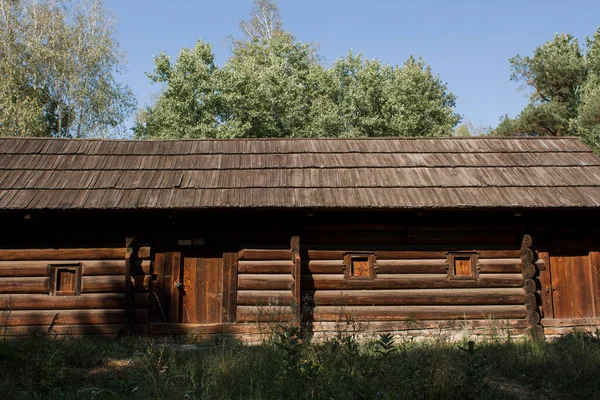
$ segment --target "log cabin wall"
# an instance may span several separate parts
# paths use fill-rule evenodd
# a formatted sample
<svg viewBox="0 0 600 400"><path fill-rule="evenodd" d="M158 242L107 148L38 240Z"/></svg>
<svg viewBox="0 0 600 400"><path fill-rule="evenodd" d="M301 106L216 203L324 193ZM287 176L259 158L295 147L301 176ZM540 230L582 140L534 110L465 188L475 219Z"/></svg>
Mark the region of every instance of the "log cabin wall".
<svg viewBox="0 0 600 400"><path fill-rule="evenodd" d="M513 333L523 334L528 327L528 311L525 305L526 294L520 256L521 225L515 216L501 219L487 217L489 223L476 223L478 218L451 217L439 215L431 217L398 215L387 222L371 218L371 222L350 224L331 221L312 224L302 231L302 296L305 306L310 309L311 328L316 334L348 329L363 331L408 331L415 335L426 335L443 330L489 334L491 330L509 330ZM351 276L351 256L372 263L373 273L365 276ZM473 270L462 276L454 276L454 256L473 264Z"/></svg>
<svg viewBox="0 0 600 400"><path fill-rule="evenodd" d="M12 319L3 324L5 334L18 335L34 332L61 334L115 334L127 329L126 287L127 255L126 237L134 238L130 253L133 305L132 321L134 332L166 334L193 333L201 335L219 333L257 335L268 322L291 321L300 313L305 326L317 335L347 329L407 332L411 335L427 335L442 330L488 334L493 329L510 328L512 333L523 333L531 326L532 310L539 314L546 332L556 332L555 327L545 325L549 308L543 304L547 266L542 254L566 248L570 253L585 252L591 261L591 297L598 303L598 231L585 222L596 220L597 214L586 212L553 213L505 211L451 212L301 211L141 213L35 214L26 219L22 214L4 217L4 224L12 227L11 235L3 234L0 255L0 288L4 306L2 313ZM170 302L175 291L173 271L182 271L186 258L201 260L216 252L222 260L218 302L220 309L211 321L181 319ZM47 265L81 264L81 295L71 298L49 295L50 274ZM459 271L466 255L476 255L477 279L452 279L449 255L459 255ZM527 232L532 234L535 271L533 288L524 279L522 254L523 238ZM375 276L348 278L348 256L354 256L369 263L372 254ZM192 241L202 237L202 245L177 247L178 239ZM555 324L574 326L592 319L563 319ZM161 265L172 262L171 275L160 274ZM527 303L530 294L537 298L534 307ZM8 296L21 299L6 307ZM155 305L159 298L163 308Z"/></svg>
<svg viewBox="0 0 600 400"><path fill-rule="evenodd" d="M147 332L148 298L150 262L148 248L137 248L131 256L134 290L131 294L136 308L128 311L126 292L127 247L107 247L103 248L64 248L56 249L38 248L6 249L0 250L0 336L15 336L36 334L59 335L109 335L126 334L129 311L136 332Z"/></svg>
<svg viewBox="0 0 600 400"><path fill-rule="evenodd" d="M294 270L293 253L292 249L268 250L262 250L244 249L239 252L237 285L237 301L236 322L270 322L291 321L295 317L292 307L294 303Z"/></svg>

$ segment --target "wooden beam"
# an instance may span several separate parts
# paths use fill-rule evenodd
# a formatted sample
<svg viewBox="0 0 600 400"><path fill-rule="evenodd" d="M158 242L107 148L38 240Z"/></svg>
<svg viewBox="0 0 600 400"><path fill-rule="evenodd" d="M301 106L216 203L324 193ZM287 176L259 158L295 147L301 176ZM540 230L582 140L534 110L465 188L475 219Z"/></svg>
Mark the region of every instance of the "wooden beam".
<svg viewBox="0 0 600 400"><path fill-rule="evenodd" d="M134 332L135 293L135 281L133 277L132 270L133 242L133 238L126 238L125 270L125 298L126 320L126 333L131 336Z"/></svg>
<svg viewBox="0 0 600 400"><path fill-rule="evenodd" d="M525 234L523 238L520 253L520 257L522 265L522 273L524 281L524 288L526 293L525 304L527 311L528 331L532 338L538 339L543 337L543 330L540 324L541 318L540 305L538 301L539 296L538 290L541 286L538 277L538 269L534 263L535 255L531 247L533 244L533 239L529 234Z"/></svg>
<svg viewBox="0 0 600 400"><path fill-rule="evenodd" d="M295 324L299 327L301 326L301 302L302 262L300 252L300 246L301 244L299 236L293 236L290 243L291 246L293 267L292 274L293 280L292 293Z"/></svg>

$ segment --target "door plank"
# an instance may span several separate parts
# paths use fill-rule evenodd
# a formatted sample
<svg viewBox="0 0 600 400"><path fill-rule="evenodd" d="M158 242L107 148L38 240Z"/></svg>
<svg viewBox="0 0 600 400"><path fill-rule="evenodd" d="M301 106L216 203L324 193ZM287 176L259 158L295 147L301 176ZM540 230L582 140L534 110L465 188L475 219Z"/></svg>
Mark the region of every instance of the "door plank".
<svg viewBox="0 0 600 400"><path fill-rule="evenodd" d="M571 318L573 313L572 310L570 290L570 286L568 282L568 258L561 255L552 255L550 258L550 264L552 265L551 274L551 286L553 302L553 306L555 318Z"/></svg>
<svg viewBox="0 0 600 400"><path fill-rule="evenodd" d="M542 308L543 318L554 318L553 302L552 297L552 288L550 276L550 265L549 256L547 252L539 252L539 258L543 260L548 267L540 272L541 291L542 303Z"/></svg>
<svg viewBox="0 0 600 400"><path fill-rule="evenodd" d="M594 302L594 316L596 317L600 316L600 252L596 251L592 251L589 255L590 258L592 290Z"/></svg>
<svg viewBox="0 0 600 400"><path fill-rule="evenodd" d="M591 287L591 275L589 259L589 254L568 256L569 273L569 280L572 308L573 313L572 318L585 318L594 316L594 309Z"/></svg>

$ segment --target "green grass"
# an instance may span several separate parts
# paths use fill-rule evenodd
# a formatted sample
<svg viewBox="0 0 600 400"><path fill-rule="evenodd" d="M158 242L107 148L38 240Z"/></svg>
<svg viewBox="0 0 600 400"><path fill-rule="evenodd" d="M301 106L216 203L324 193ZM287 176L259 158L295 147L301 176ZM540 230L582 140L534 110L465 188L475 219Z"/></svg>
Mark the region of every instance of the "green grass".
<svg viewBox="0 0 600 400"><path fill-rule="evenodd" d="M353 335L341 335L334 340L313 343L299 339L293 328L276 331L271 339L260 345L246 345L225 337L199 344L191 350L176 343L144 338L131 338L112 341L85 339L54 339L36 338L0 340L0 399L105 399L128 398L161 399L391 399L584 399L600 398L600 341L597 335L576 332L548 343L524 340L492 340L456 343L441 337L418 342L407 338L395 338L384 335L369 341L357 341Z"/></svg>

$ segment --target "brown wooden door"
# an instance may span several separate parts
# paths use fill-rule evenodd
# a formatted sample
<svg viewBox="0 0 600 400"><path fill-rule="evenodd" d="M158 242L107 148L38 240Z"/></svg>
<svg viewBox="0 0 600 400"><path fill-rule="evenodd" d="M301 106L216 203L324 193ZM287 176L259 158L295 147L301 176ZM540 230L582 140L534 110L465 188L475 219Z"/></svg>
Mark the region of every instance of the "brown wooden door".
<svg viewBox="0 0 600 400"><path fill-rule="evenodd" d="M181 299L181 306L179 309L179 322L184 323L218 323L222 321L223 264L223 253L205 253L191 252L183 254L181 287L180 291Z"/></svg>
<svg viewBox="0 0 600 400"><path fill-rule="evenodd" d="M547 257L549 263L548 278L546 282L547 288L542 288L547 306L544 318L591 318L597 315L596 305L595 284L594 280L597 279L589 254L570 254L550 253Z"/></svg>

